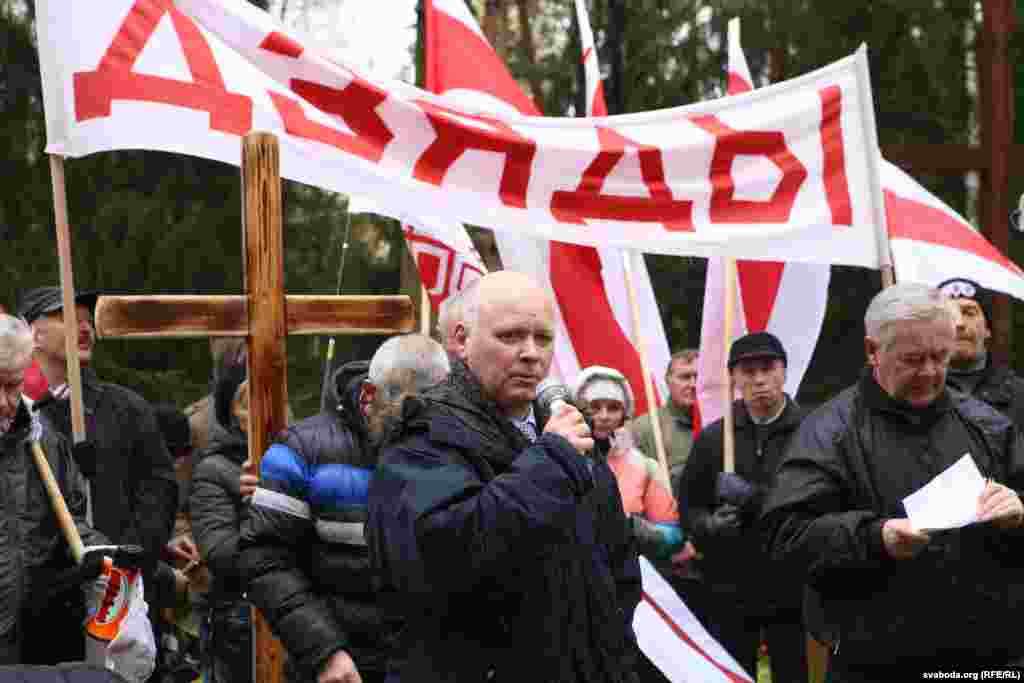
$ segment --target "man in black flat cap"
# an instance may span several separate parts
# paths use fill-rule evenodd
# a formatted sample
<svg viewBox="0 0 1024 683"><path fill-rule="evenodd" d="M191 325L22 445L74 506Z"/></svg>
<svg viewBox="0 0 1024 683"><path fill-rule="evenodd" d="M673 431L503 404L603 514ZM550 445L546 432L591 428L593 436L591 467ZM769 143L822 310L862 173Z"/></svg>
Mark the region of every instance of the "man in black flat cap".
<svg viewBox="0 0 1024 683"><path fill-rule="evenodd" d="M784 392L788 357L780 341L771 333L761 332L740 337L731 347L728 362L732 380L742 399L734 402L735 473L723 472L724 423L721 419L707 425L697 436L679 486L680 519L704 555L700 565L706 579L706 628L752 676L756 676L762 627L767 633L773 682L807 682L806 638L801 615L802 581L799 574L764 554L757 525L765 492L770 487L782 456L805 413Z"/></svg>
<svg viewBox="0 0 1024 683"><path fill-rule="evenodd" d="M171 534L177 502L177 485L172 462L152 408L146 400L126 387L100 381L90 364L96 339L92 315L98 295L86 291L75 296L78 325L78 348L82 371L82 387L87 439L93 448L75 448L76 458L92 453L79 464L90 483L93 526L115 543L140 545L147 559L142 566L147 584L147 596L160 604L173 600L173 584L153 579L163 549ZM33 354L49 384L49 392L34 404L40 415L68 438L72 437L62 297L59 287L41 287L23 293L17 313L31 326L35 345ZM76 621L77 637L53 638L58 623L75 623L70 611L82 601L70 595L68 606L52 605L54 620L34 620L49 636L36 639L40 646L33 663L45 664L82 658L77 650L81 648L81 620ZM153 595L153 591L171 591L171 596Z"/></svg>
<svg viewBox="0 0 1024 683"><path fill-rule="evenodd" d="M952 278L941 283L938 288L954 303L959 311L956 327L956 344L947 375L947 385L983 401L1010 418L1018 429L1024 428L1024 380L1019 377L1007 366L994 364L988 349L988 341L991 337L991 294L974 281L964 278Z"/></svg>

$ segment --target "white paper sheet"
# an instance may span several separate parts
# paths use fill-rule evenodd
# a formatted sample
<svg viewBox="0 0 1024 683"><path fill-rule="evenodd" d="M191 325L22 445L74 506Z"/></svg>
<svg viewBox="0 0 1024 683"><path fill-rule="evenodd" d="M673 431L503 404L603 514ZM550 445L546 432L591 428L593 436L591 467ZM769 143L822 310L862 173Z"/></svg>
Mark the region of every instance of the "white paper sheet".
<svg viewBox="0 0 1024 683"><path fill-rule="evenodd" d="M959 528L977 521L977 508L979 499L986 485L983 477L971 455L968 453L919 490L904 498L903 503L909 519L915 528L924 531L934 531Z"/></svg>

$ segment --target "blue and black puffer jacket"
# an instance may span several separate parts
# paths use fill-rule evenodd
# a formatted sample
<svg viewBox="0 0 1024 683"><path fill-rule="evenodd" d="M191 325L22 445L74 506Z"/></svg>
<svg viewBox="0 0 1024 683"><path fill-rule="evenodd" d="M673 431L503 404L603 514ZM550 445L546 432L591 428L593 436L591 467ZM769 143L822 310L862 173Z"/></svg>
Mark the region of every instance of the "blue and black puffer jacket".
<svg viewBox="0 0 1024 683"><path fill-rule="evenodd" d="M297 678L315 681L319 668L340 648L350 653L360 672L383 672L395 646L401 621L387 617L376 601L376 581L371 570L364 533L367 516L367 495L376 459L358 403L359 390L368 370L368 362L351 362L336 370L331 383L332 399L322 413L299 422L281 433L261 460L260 485L252 499L249 517L242 527L240 565L248 585L248 598L260 609L287 650Z"/></svg>

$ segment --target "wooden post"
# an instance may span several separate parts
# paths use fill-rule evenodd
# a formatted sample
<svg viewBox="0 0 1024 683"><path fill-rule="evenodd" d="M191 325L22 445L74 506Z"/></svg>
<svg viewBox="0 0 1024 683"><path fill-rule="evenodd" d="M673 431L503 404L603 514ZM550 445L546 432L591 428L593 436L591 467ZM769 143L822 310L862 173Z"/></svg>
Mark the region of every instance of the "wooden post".
<svg viewBox="0 0 1024 683"><path fill-rule="evenodd" d="M248 364L250 395L250 427L248 435L249 460L257 467L274 434L283 429L287 421L287 359L285 351L286 321L283 256L282 204L277 139L269 133L249 133L244 139L241 170L242 177L246 288L249 304ZM281 683L283 679L283 649L260 613L254 610L255 675L257 683Z"/></svg>
<svg viewBox="0 0 1024 683"><path fill-rule="evenodd" d="M723 270L725 279L724 291L723 367L723 471L729 473L735 472L735 446L733 400L733 387L731 375L728 365L728 359L732 342L734 320L733 319L737 298L737 268L735 259L726 257Z"/></svg>
<svg viewBox="0 0 1024 683"><path fill-rule="evenodd" d="M1014 28L1014 13L1011 0L984 0L984 38L982 46L986 53L986 60L979 60L986 68L982 69L983 113L981 117L982 147L988 162L986 171L982 175L988 195L984 204L984 215L980 217L982 232L1002 254L1009 254L1009 225L1010 203L1008 193L1011 144L1013 140L1013 99L1014 85L1012 67L1009 60L1009 37ZM996 362L1002 364L1008 363L1012 344L1012 331L1010 302L1006 295L999 294L993 298L990 349Z"/></svg>
<svg viewBox="0 0 1024 683"><path fill-rule="evenodd" d="M643 388L645 392L655 445L656 455L666 477L671 478L658 410L651 373L644 348L639 304L637 299L633 276L632 262L633 252L625 249L622 253L625 284L633 321L634 333L634 345L639 356L643 378Z"/></svg>

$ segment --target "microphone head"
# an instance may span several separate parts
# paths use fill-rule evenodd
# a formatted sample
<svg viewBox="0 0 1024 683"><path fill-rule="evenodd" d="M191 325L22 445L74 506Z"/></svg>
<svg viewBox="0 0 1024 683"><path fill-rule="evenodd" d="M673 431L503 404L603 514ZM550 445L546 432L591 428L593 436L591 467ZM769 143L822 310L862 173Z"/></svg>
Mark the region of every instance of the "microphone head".
<svg viewBox="0 0 1024 683"><path fill-rule="evenodd" d="M554 413L558 409L556 403L560 402L572 404L572 394L568 387L554 379L549 378L541 382L538 386L536 400L541 409L550 414Z"/></svg>

